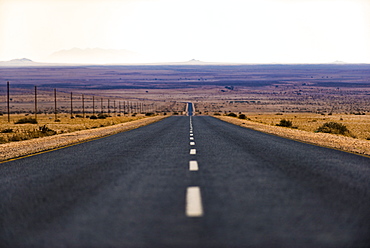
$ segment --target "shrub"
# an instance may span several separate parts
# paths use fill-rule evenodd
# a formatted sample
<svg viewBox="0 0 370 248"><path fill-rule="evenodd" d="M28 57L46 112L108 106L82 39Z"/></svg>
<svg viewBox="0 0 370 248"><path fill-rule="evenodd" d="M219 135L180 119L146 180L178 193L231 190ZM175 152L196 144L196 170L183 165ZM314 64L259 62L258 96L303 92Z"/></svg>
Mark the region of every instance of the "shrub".
<svg viewBox="0 0 370 248"><path fill-rule="evenodd" d="M220 116L222 114L218 113L214 113L213 115Z"/></svg>
<svg viewBox="0 0 370 248"><path fill-rule="evenodd" d="M98 117L94 115L90 116L90 119L98 119Z"/></svg>
<svg viewBox="0 0 370 248"><path fill-rule="evenodd" d="M17 124L24 124L28 123L33 124L37 124L37 120L34 118L31 117L27 118L28 117L20 119L14 123Z"/></svg>
<svg viewBox="0 0 370 248"><path fill-rule="evenodd" d="M244 114L240 114L238 118L241 119L246 119L246 115Z"/></svg>
<svg viewBox="0 0 370 248"><path fill-rule="evenodd" d="M154 113L145 113L145 116L154 116Z"/></svg>
<svg viewBox="0 0 370 248"><path fill-rule="evenodd" d="M99 113L97 117L99 119L107 119L105 118L109 117L109 115L101 113Z"/></svg>
<svg viewBox="0 0 370 248"><path fill-rule="evenodd" d="M2 130L0 133L13 133L13 129L11 129L7 128L7 129Z"/></svg>
<svg viewBox="0 0 370 248"><path fill-rule="evenodd" d="M232 113L227 114L227 116L233 117L237 117L237 115L236 114L231 112Z"/></svg>
<svg viewBox="0 0 370 248"><path fill-rule="evenodd" d="M40 127L39 126L39 131L46 136L49 136L57 134L55 133L57 132L49 128L45 125L44 125Z"/></svg>
<svg viewBox="0 0 370 248"><path fill-rule="evenodd" d="M279 124L276 124L276 126L287 127L292 127L292 121L287 120L285 119L281 119Z"/></svg>
<svg viewBox="0 0 370 248"><path fill-rule="evenodd" d="M18 141L27 140L35 138L43 137L48 136L55 135L57 132L49 128L45 125L40 127L38 128L40 129L29 130L21 132L16 133L8 137L8 140L9 142L14 141Z"/></svg>
<svg viewBox="0 0 370 248"><path fill-rule="evenodd" d="M325 123L317 129L317 132L329 133L345 135L349 135L350 133L346 126L340 123L332 122L328 122L326 123Z"/></svg>

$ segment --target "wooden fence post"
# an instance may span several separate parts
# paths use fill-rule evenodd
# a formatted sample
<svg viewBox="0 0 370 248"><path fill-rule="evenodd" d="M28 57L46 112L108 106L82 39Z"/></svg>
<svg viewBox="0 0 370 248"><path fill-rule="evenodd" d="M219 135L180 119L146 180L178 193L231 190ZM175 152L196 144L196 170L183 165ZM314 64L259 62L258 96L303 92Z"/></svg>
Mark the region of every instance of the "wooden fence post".
<svg viewBox="0 0 370 248"><path fill-rule="evenodd" d="M9 80L7 83L7 117L9 123L10 121L10 89Z"/></svg>

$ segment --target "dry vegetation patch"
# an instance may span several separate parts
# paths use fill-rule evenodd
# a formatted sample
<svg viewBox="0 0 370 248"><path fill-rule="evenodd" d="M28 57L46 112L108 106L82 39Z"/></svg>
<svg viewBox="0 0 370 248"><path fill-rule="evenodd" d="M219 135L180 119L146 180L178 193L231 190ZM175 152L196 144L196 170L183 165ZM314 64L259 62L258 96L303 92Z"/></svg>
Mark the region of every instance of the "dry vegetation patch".
<svg viewBox="0 0 370 248"><path fill-rule="evenodd" d="M309 117L303 114L301 119L297 115L293 115L291 119L294 125L298 125L299 129L295 129L277 126L276 125L282 118L282 116L277 117L270 114L264 114L266 115L248 116L251 120L245 120L227 116L214 116L217 118L240 126L291 139L304 142L336 149L370 156L370 140L356 138L340 135L315 132L321 124L327 121L327 117L322 119ZM358 125L364 128L359 128L352 131L351 127L356 127L356 124L352 123L348 125L350 131L362 136L368 133L370 118L359 118L353 117L360 123L364 125ZM344 123L349 124L349 122L344 121ZM339 118L333 116L330 118ZM366 128L364 123L368 124ZM317 120L313 122L312 120Z"/></svg>
<svg viewBox="0 0 370 248"><path fill-rule="evenodd" d="M143 114L134 117L122 116L111 117L104 119L99 119L77 118L72 119L67 115L59 115L56 122L53 115L38 115L36 124L30 120L36 120L32 117L23 115L11 115L11 122L8 123L5 116L0 117L0 143L6 143L16 141L25 140L58 134L69 133L82 130L99 128L132 121L144 118Z"/></svg>
<svg viewBox="0 0 370 248"><path fill-rule="evenodd" d="M31 154L43 151L57 148L85 141L133 129L158 121L166 117L167 116L156 116L152 117L142 117L115 119L99 120L101 122L89 123L93 121L86 121L86 123L68 123L69 121L65 120L67 123L63 123L63 118L59 124L47 124L50 128L54 128L55 130L59 130L59 135L55 135L47 137L38 138L16 142L0 144L0 161ZM32 126L27 126L33 131L39 124L32 124ZM95 129L96 125L108 125L106 126ZM1 124L1 131L7 125ZM20 126L25 124L16 124ZM85 128L90 126L90 129ZM13 127L14 128L20 128L20 127ZM5 128L9 129L11 128L7 127ZM4 136L4 133L0 134ZM66 132L68 130L71 132ZM24 128L28 127L21 127Z"/></svg>

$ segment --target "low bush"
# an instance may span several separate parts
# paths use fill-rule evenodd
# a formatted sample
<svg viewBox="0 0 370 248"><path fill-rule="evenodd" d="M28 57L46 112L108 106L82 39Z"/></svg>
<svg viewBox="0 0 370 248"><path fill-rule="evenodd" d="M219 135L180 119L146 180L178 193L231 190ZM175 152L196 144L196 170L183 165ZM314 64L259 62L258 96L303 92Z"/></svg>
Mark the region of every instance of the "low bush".
<svg viewBox="0 0 370 248"><path fill-rule="evenodd" d="M13 129L11 129L7 128L7 129L2 130L0 133L13 133Z"/></svg>
<svg viewBox="0 0 370 248"><path fill-rule="evenodd" d="M105 119L110 116L107 114L99 113L97 117L99 119Z"/></svg>
<svg viewBox="0 0 370 248"><path fill-rule="evenodd" d="M39 126L39 131L46 136L48 136L55 135L57 132L49 128L45 125L44 125L40 127Z"/></svg>
<svg viewBox="0 0 370 248"><path fill-rule="evenodd" d="M219 113L214 113L213 115L218 116L222 115Z"/></svg>
<svg viewBox="0 0 370 248"><path fill-rule="evenodd" d="M98 119L98 117L94 115L90 116L90 119Z"/></svg>
<svg viewBox="0 0 370 248"><path fill-rule="evenodd" d="M37 129L20 132L15 133L7 138L7 142L18 141L26 140L43 137L54 135L57 133L57 132L49 128L45 125L43 125Z"/></svg>
<svg viewBox="0 0 370 248"><path fill-rule="evenodd" d="M231 112L232 113L227 114L227 116L233 117L237 117L237 115L236 114Z"/></svg>
<svg viewBox="0 0 370 248"><path fill-rule="evenodd" d="M245 114L241 114L237 117L240 119L246 119L247 118Z"/></svg>
<svg viewBox="0 0 370 248"><path fill-rule="evenodd" d="M281 119L279 124L276 124L276 126L287 127L292 127L292 121L287 120L285 119Z"/></svg>
<svg viewBox="0 0 370 248"><path fill-rule="evenodd" d="M329 133L336 134L346 135L350 135L350 131L348 130L346 126L340 123L334 122L328 122L326 123L325 123L317 129L317 132Z"/></svg>
<svg viewBox="0 0 370 248"><path fill-rule="evenodd" d="M31 117L27 118L28 117L20 119L14 123L17 124L24 124L28 123L33 124L37 124L37 120L34 118Z"/></svg>
<svg viewBox="0 0 370 248"><path fill-rule="evenodd" d="M154 116L154 113L150 113L152 112L148 113L145 113L145 116Z"/></svg>

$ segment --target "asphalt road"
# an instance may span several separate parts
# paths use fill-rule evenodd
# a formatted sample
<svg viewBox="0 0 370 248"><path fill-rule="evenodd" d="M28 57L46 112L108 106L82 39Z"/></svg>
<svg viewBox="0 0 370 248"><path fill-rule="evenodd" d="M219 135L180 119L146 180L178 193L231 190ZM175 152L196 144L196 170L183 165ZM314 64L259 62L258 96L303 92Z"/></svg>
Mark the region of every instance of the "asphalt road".
<svg viewBox="0 0 370 248"><path fill-rule="evenodd" d="M352 154L305 144L246 129L206 116L174 116L142 128L62 149L0 164L0 247L337 247L370 247L370 159Z"/></svg>

